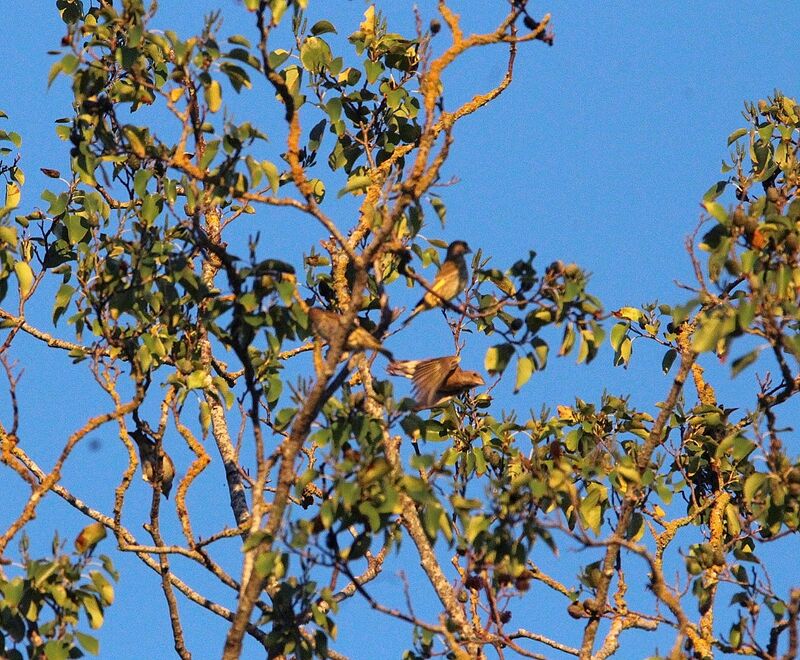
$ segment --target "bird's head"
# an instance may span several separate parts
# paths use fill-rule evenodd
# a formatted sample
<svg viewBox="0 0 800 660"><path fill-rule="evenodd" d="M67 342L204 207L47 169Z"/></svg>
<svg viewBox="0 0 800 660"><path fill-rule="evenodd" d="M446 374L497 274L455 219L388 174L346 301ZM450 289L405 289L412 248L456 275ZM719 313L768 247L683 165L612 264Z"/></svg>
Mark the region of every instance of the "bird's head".
<svg viewBox="0 0 800 660"><path fill-rule="evenodd" d="M462 240L457 240L450 243L447 250L446 258L450 259L463 256L472 252L467 243Z"/></svg>
<svg viewBox="0 0 800 660"><path fill-rule="evenodd" d="M485 385L485 382L481 374L476 371L464 371L462 376L465 384L469 385L469 387L476 387Z"/></svg>

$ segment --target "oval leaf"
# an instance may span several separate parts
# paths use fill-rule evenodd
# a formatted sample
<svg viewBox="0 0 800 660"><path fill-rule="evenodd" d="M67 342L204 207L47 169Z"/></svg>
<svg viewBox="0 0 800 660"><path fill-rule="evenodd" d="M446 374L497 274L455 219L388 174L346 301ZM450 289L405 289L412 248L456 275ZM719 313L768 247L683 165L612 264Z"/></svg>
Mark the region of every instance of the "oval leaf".
<svg viewBox="0 0 800 660"><path fill-rule="evenodd" d="M27 296L31 289L34 277L33 272L28 263L20 261L20 262L15 263L14 268L18 281L21 296Z"/></svg>

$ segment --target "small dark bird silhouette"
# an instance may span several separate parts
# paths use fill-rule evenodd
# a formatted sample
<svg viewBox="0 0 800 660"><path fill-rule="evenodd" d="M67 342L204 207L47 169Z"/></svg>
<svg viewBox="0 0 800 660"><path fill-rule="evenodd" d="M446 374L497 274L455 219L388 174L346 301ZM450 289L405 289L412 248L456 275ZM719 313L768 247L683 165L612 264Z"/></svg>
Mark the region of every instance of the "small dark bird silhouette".
<svg viewBox="0 0 800 660"><path fill-rule="evenodd" d="M311 323L312 329L317 336L329 343L338 331L341 324L341 316L334 312L313 307L308 312ZM365 329L355 324L347 339L346 348L351 351L363 351L372 350L380 352L390 360L394 360L392 353L382 345L380 341Z"/></svg>
<svg viewBox="0 0 800 660"><path fill-rule="evenodd" d="M419 360L392 361L387 367L387 372L392 375L401 376L412 379L414 399L416 403L415 410L421 410L436 407L444 404L454 397L466 392L475 387L485 385L484 379L478 372L462 370L459 366L460 359L457 355Z"/></svg>
<svg viewBox="0 0 800 660"><path fill-rule="evenodd" d="M466 288L469 278L469 272L464 255L472 253L466 241L457 240L450 243L448 247L446 256L433 281L430 288L415 306L408 318L404 321L403 326L407 325L417 314L434 307L440 306L456 297Z"/></svg>
<svg viewBox="0 0 800 660"><path fill-rule="evenodd" d="M156 444L146 436L143 431L136 429L128 432L129 436L137 443L142 469L142 479L154 486L157 470L157 461ZM175 468L172 460L162 447L159 453L161 461L161 492L168 500L175 474Z"/></svg>

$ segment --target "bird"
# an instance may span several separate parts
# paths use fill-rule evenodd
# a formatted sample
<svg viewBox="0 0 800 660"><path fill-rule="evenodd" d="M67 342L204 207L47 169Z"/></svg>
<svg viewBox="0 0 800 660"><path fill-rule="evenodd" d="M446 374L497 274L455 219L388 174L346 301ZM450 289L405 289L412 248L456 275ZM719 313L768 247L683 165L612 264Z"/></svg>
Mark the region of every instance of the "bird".
<svg viewBox="0 0 800 660"><path fill-rule="evenodd" d="M471 250L466 242L462 240L457 240L450 243L447 249L446 257L438 271L428 291L424 295L415 306L408 318L404 321L403 326L407 325L415 316L423 311L439 306L456 297L466 288L469 278L469 272L464 255L471 253Z"/></svg>
<svg viewBox="0 0 800 660"><path fill-rule="evenodd" d="M391 361L387 367L387 371L390 375L401 376L412 379L415 404L415 410L420 410L432 408L442 405L454 397L466 392L475 387L485 385L484 379L479 372L463 370L459 366L460 356L446 356L419 360L411 360Z"/></svg>
<svg viewBox="0 0 800 660"><path fill-rule="evenodd" d="M137 444L142 467L142 479L154 486L157 469L156 443L149 439L143 431L137 429L128 432ZM175 474L174 462L162 448L158 451L161 459L161 493L168 500Z"/></svg>
<svg viewBox="0 0 800 660"><path fill-rule="evenodd" d="M341 326L341 315L329 310L324 310L313 306L308 313L314 333L329 344ZM390 361L394 359L393 354L382 345L380 341L365 329L355 324L347 339L346 348L351 351L361 351L372 350L377 351L387 357Z"/></svg>

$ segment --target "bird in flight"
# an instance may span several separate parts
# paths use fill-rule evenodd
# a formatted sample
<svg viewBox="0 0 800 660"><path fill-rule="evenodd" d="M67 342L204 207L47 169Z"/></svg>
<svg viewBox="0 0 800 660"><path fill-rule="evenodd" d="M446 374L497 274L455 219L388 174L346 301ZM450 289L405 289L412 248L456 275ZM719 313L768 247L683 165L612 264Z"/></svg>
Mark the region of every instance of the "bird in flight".
<svg viewBox="0 0 800 660"><path fill-rule="evenodd" d="M392 375L401 376L412 379L415 404L415 410L420 410L432 408L445 404L454 397L467 392L474 387L485 385L484 379L479 372L463 370L459 367L460 359L457 355L419 360L413 360L391 361L387 367L387 372Z"/></svg>

